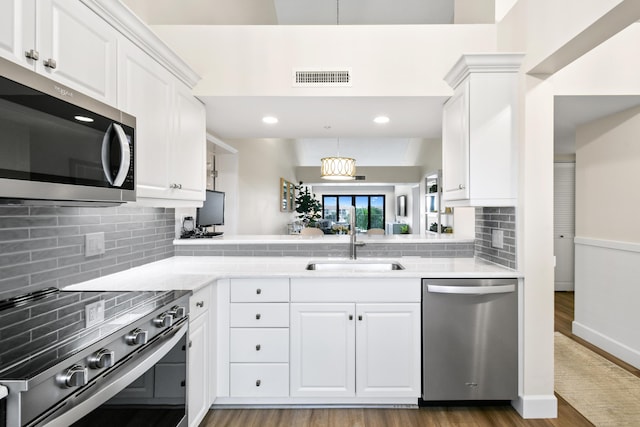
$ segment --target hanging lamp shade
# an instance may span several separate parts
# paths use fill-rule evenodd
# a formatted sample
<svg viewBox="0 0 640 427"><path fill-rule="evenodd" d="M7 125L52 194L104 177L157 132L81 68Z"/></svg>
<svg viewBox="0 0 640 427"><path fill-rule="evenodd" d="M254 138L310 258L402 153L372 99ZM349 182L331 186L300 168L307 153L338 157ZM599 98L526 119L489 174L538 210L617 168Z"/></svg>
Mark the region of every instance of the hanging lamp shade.
<svg viewBox="0 0 640 427"><path fill-rule="evenodd" d="M326 157L321 159L321 178L329 180L351 180L355 179L356 168L355 165L355 159L344 157Z"/></svg>

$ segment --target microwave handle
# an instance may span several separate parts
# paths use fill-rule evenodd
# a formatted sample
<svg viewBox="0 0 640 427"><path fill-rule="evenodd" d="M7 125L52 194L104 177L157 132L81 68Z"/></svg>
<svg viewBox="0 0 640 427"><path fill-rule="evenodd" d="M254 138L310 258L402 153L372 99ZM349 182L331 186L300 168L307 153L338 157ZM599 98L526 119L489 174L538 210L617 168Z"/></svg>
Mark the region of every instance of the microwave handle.
<svg viewBox="0 0 640 427"><path fill-rule="evenodd" d="M108 181L112 185L119 188L125 181L130 165L130 149L126 135L120 125L112 122L103 137L102 150L102 158L103 170ZM109 166L109 142L112 131L115 131L120 145L121 154L121 164L115 178L112 178Z"/></svg>

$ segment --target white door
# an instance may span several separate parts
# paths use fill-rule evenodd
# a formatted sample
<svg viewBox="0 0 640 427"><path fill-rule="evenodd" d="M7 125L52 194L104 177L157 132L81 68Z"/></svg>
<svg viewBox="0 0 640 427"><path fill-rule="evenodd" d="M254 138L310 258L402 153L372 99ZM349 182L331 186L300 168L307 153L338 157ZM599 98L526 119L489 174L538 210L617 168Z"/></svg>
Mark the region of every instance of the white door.
<svg viewBox="0 0 640 427"><path fill-rule="evenodd" d="M33 69L33 62L25 57L25 51L36 50L35 41L35 4L34 0L0 0L0 35L0 56L19 64Z"/></svg>
<svg viewBox="0 0 640 427"><path fill-rule="evenodd" d="M556 261L555 274L555 291L570 291L574 289L574 263L575 211L575 163L554 163L554 253Z"/></svg>
<svg viewBox="0 0 640 427"><path fill-rule="evenodd" d="M309 397L314 396L338 397L355 395L355 305L350 303L324 304L293 303L291 307L291 320L290 327L291 341L290 374L291 382L290 393L292 397L299 396Z"/></svg>
<svg viewBox="0 0 640 427"><path fill-rule="evenodd" d="M36 45L41 58L36 62L36 71L70 87L77 89L94 98L111 105L116 105L116 73L117 32L111 26L80 2L63 0L37 0Z"/></svg>
<svg viewBox="0 0 640 427"><path fill-rule="evenodd" d="M209 330L208 326L209 312L208 311L199 316L189 324L189 341L190 345L189 349L188 372L188 423L190 427L197 426L207 413L209 406L208 389L209 391L209 374L210 364L207 359L209 348Z"/></svg>
<svg viewBox="0 0 640 427"><path fill-rule="evenodd" d="M172 129L171 125L173 93L171 74L128 40L122 39L120 42L118 68L119 91L118 96L119 108L136 117L136 164L137 197L167 198L169 190L169 147Z"/></svg>
<svg viewBox="0 0 640 427"><path fill-rule="evenodd" d="M205 174L206 168L206 122L204 105L191 94L190 90L177 83L176 99L175 137L172 145L170 185L175 183L172 198L195 200L204 200L205 196L206 180Z"/></svg>
<svg viewBox="0 0 640 427"><path fill-rule="evenodd" d="M454 94L443 107L443 165L442 169L443 179L443 200L450 200L469 199L469 155L468 96L467 92L469 83L465 81L456 89Z"/></svg>
<svg viewBox="0 0 640 427"><path fill-rule="evenodd" d="M411 397L419 397L421 390L421 362L420 303L397 303L395 304L357 304L356 309L357 320L356 325L356 390L358 396Z"/></svg>

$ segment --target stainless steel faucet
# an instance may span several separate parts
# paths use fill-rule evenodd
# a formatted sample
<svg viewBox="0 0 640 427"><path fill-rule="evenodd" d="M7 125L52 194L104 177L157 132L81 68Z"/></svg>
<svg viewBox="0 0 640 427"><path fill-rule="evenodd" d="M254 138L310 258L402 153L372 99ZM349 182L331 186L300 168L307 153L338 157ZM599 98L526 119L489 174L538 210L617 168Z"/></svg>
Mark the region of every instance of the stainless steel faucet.
<svg viewBox="0 0 640 427"><path fill-rule="evenodd" d="M365 242L356 242L356 211L354 206L350 206L350 259L357 259L356 251L356 247L360 247L365 245Z"/></svg>

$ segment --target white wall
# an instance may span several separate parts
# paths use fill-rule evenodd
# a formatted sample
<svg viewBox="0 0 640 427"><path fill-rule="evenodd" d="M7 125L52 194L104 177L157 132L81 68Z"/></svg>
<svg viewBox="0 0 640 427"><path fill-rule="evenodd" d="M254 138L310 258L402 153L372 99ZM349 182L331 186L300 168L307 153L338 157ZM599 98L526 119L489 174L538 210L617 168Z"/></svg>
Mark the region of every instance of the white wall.
<svg viewBox="0 0 640 427"><path fill-rule="evenodd" d="M640 210L640 197L637 197L638 169L640 165L640 106L592 122L588 124L578 127L576 134L576 236L599 239L640 243L640 222L637 215Z"/></svg>
<svg viewBox="0 0 640 427"><path fill-rule="evenodd" d="M451 96L452 90L442 78L462 53L495 51L495 25L473 25L445 25L317 26L151 26L156 33L203 77L194 90L197 96L267 96ZM323 68L352 67L353 86L348 88L293 88L291 80L292 69L302 67Z"/></svg>
<svg viewBox="0 0 640 427"><path fill-rule="evenodd" d="M288 225L294 218L294 213L286 212L280 212L280 177L295 183L295 166L296 156L293 142L289 140L269 139L246 139L242 140L231 140L225 141L238 150L238 216L237 234L267 235L272 234L286 234Z"/></svg>
<svg viewBox="0 0 640 427"><path fill-rule="evenodd" d="M640 289L637 285L640 272L640 223L637 218L640 207L640 200L637 196L638 169L640 165L640 145L637 140L640 133L640 106L589 123L579 127L576 135L576 232L575 319L573 326L573 332L640 369L640 336L637 331L637 326L640 322L640 312L637 308L637 302L640 298Z"/></svg>

